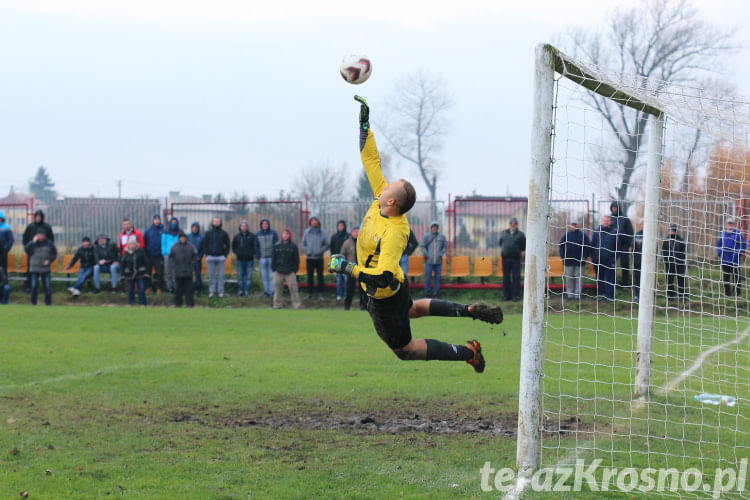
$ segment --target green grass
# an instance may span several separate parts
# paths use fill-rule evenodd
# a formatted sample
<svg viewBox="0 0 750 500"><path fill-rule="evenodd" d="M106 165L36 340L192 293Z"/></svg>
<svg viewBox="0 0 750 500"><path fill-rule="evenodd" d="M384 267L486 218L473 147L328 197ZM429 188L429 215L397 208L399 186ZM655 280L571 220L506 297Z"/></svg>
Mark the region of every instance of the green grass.
<svg viewBox="0 0 750 500"><path fill-rule="evenodd" d="M31 498L93 498L111 496L139 498L496 498L499 492L481 492L479 470L487 460L496 468L515 466L515 436L413 432L369 432L362 429L316 428L314 422L359 421L367 416L377 421L413 417L460 420L485 419L515 430L521 338L519 314L510 314L499 328L464 319L425 318L412 322L413 335L456 342L478 337L489 362L482 376L463 363L399 362L379 340L366 313L328 309L292 310L196 308L190 311L160 308L5 306L0 334L0 498L12 498L27 490ZM702 377L691 377L669 394L656 394L651 403L633 413L629 404L634 362L635 322L587 312L583 315L551 315L546 345L545 412L579 415L578 433L545 436L544 463L560 462L578 442L596 451L578 451L582 458L604 455L636 467L649 465L657 454L624 454L649 444L688 458L685 466L700 466L700 456L727 456L728 448L748 445L747 436L728 429L746 429L747 377L747 343L708 358ZM654 383L661 386L690 364L700 350L728 338L741 325L701 322L697 317L659 317L654 344ZM688 401L697 390L736 391L743 400L736 408L699 408ZM709 423L695 446L689 442L701 430L690 423ZM586 494L554 495L555 498L580 498ZM552 494L530 494L527 498L553 498ZM558 394L576 395L562 404ZM658 433L671 439L653 440Z"/></svg>

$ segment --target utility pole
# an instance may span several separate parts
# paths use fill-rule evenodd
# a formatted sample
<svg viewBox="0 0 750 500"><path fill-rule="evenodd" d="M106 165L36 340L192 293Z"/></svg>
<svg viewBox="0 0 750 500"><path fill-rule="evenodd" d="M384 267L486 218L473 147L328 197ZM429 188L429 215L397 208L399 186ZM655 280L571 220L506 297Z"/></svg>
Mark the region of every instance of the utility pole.
<svg viewBox="0 0 750 500"><path fill-rule="evenodd" d="M118 192L118 199L122 198L121 197L121 190L122 180L118 180L116 184L117 184Z"/></svg>

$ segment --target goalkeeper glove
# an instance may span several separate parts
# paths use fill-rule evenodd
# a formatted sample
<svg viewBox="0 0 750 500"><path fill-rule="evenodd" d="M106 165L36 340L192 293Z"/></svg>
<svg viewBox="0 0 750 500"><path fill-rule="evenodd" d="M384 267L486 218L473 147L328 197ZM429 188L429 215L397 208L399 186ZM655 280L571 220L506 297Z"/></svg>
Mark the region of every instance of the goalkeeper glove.
<svg viewBox="0 0 750 500"><path fill-rule="evenodd" d="M335 254L331 256L328 266L328 272L342 273L351 276L353 270L356 264L345 259L343 255L339 254Z"/></svg>
<svg viewBox="0 0 750 500"><path fill-rule="evenodd" d="M364 124L369 122L369 107L365 99L357 95L354 96L355 101L360 102L360 112L359 121Z"/></svg>

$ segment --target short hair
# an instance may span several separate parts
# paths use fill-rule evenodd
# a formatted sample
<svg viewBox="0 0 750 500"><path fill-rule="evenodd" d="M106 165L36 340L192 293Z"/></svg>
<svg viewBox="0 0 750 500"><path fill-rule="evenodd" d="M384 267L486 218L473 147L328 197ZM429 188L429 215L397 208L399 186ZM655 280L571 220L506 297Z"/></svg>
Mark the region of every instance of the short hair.
<svg viewBox="0 0 750 500"><path fill-rule="evenodd" d="M416 194L415 189L412 184L408 181L404 179L398 179L403 182L403 192L396 196L396 202L400 210L400 214L406 213L414 206L416 199Z"/></svg>
<svg viewBox="0 0 750 500"><path fill-rule="evenodd" d="M124 217L126 218L123 218L122 222L130 222L130 219L128 217Z"/></svg>

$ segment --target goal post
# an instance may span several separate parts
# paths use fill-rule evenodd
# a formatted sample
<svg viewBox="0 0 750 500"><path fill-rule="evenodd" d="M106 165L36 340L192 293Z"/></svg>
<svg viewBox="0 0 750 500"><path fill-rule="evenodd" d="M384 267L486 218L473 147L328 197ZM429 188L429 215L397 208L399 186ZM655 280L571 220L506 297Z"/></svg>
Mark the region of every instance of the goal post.
<svg viewBox="0 0 750 500"><path fill-rule="evenodd" d="M742 283L749 269L741 257L750 224L750 99L728 95L713 96L704 89L625 74L577 61L547 43L536 47L535 57L519 388L515 492L524 490L538 469L597 459L614 468L641 470L659 467L698 471L706 478L721 477L718 468L739 468L742 460L750 457L750 307ZM562 278L550 272L566 233L582 221L581 231L589 237L606 234L610 203L630 205L626 212L637 232L630 241L615 230L615 248L603 259L591 241L583 252L583 264L566 267ZM615 110L617 119L636 118L625 140L604 112ZM567 277L583 275L583 293L569 293ZM557 202L592 198L591 211ZM733 404L714 406L707 395L716 393ZM666 492L667 496L697 496L676 490ZM561 278L563 285L550 286L552 280ZM619 200L613 193L628 192Z"/></svg>

